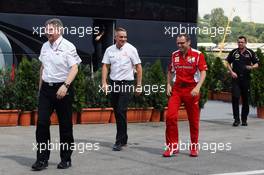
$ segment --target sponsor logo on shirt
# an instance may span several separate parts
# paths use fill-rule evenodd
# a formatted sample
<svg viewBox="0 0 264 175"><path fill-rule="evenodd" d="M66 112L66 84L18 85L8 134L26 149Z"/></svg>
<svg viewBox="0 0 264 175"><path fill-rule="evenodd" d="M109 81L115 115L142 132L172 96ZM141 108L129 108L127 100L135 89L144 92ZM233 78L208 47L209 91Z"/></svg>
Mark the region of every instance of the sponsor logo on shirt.
<svg viewBox="0 0 264 175"><path fill-rule="evenodd" d="M245 54L245 57L248 58L251 56L249 54Z"/></svg>
<svg viewBox="0 0 264 175"><path fill-rule="evenodd" d="M194 63L195 61L195 57L189 57L188 60L189 63Z"/></svg>
<svg viewBox="0 0 264 175"><path fill-rule="evenodd" d="M175 57L175 63L178 62L179 62L179 57L177 57L179 56Z"/></svg>
<svg viewBox="0 0 264 175"><path fill-rule="evenodd" d="M191 66L175 66L177 70L178 69L193 69L193 67Z"/></svg>

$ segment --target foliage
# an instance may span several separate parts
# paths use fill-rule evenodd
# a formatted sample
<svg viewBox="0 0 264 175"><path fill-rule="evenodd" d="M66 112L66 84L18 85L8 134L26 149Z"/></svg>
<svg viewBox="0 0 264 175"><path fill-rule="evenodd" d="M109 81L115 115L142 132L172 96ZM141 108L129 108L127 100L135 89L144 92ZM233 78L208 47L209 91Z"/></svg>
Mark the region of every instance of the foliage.
<svg viewBox="0 0 264 175"><path fill-rule="evenodd" d="M205 51L205 47L204 49L203 47L199 49L204 55L208 70L206 72L206 78L200 90L200 99L199 104L200 108L203 108L208 99L208 90L211 83L212 77L212 59L215 57L211 54L207 54Z"/></svg>
<svg viewBox="0 0 264 175"><path fill-rule="evenodd" d="M0 109L5 110L11 109L15 109L17 108L16 103L16 97L14 96L15 90L15 82L13 81L11 81L11 76L10 78L11 70L9 69L0 69Z"/></svg>
<svg viewBox="0 0 264 175"><path fill-rule="evenodd" d="M147 91L151 89L149 89L146 91L145 92L144 90L144 86L147 87L146 85L150 85L150 81L147 78L147 70L150 69L149 66L149 64L147 64L141 69L143 69L142 76L142 93L138 96L134 93L136 92L132 92L130 97L130 101L128 106L132 108L146 108L152 106L148 103L150 103L149 97L152 93L147 92ZM136 84L133 85L136 89ZM136 73L135 75L135 81L136 79ZM149 94L149 95L148 95L145 94ZM136 83L136 81L134 82Z"/></svg>
<svg viewBox="0 0 264 175"><path fill-rule="evenodd" d="M221 59L222 58L216 57L214 60L213 64L211 70L212 68L211 77L211 83L210 81L209 89L217 92L224 91L228 91L229 88L230 90L231 84L231 79L226 67Z"/></svg>
<svg viewBox="0 0 264 175"><path fill-rule="evenodd" d="M144 67L143 81L144 81L145 88L145 92L143 92L143 96L144 94L146 99L145 101L145 105L142 106L148 106L153 107L161 111L165 107L167 102L166 91L166 76L162 68L161 62L160 60L156 60L156 62L150 66L148 65Z"/></svg>
<svg viewBox="0 0 264 175"><path fill-rule="evenodd" d="M92 75L89 65L85 65L84 67L84 71L86 78L85 93L86 91L85 102L85 107L92 108L96 108L100 107L101 108L110 107L110 94L106 95L103 92L100 88L101 86L101 80L102 70L100 69Z"/></svg>
<svg viewBox="0 0 264 175"><path fill-rule="evenodd" d="M264 24L249 22L243 22L239 16L235 16L230 23L231 30L231 34L227 35L226 38L226 42L232 42L236 41L238 37L242 34L246 36L248 38L248 42L257 42L261 43L264 42ZM212 10L210 14L206 14L203 18L199 18L198 21L198 26L201 28L205 27L209 28L216 27L226 27L227 23L227 16L224 15L224 10L220 8L217 8ZM211 35L201 32L199 33L198 34L198 42L212 42L218 44L222 41L223 37L223 34L218 34L214 37Z"/></svg>
<svg viewBox="0 0 264 175"><path fill-rule="evenodd" d="M216 8L211 11L210 24L211 27L215 27L217 28L222 27L226 27L227 23L228 20L226 16L224 16L224 10L221 8ZM221 42L221 41L223 37L223 33L222 32L220 33L221 32L217 33L213 38L212 36L212 42L217 44L217 43Z"/></svg>
<svg viewBox="0 0 264 175"><path fill-rule="evenodd" d="M39 77L37 73L35 72L37 70L36 66L35 64L33 69L33 63L36 63L36 61L31 61L25 57L23 57L18 67L16 76L15 81L15 95L17 99L17 107L23 111L30 111L36 109L37 104L38 84ZM34 67L35 69L35 71L34 72Z"/></svg>
<svg viewBox="0 0 264 175"><path fill-rule="evenodd" d="M82 108L86 107L85 106L85 102L86 88L86 78L84 70L84 66L82 65L80 65L78 71L78 73L75 78L73 83L74 93L73 110L75 112L81 112Z"/></svg>
<svg viewBox="0 0 264 175"><path fill-rule="evenodd" d="M264 56L260 49L258 49L256 53L259 59L259 68L255 70L253 70L251 75L250 100L251 105L257 107L264 106L264 69Z"/></svg>

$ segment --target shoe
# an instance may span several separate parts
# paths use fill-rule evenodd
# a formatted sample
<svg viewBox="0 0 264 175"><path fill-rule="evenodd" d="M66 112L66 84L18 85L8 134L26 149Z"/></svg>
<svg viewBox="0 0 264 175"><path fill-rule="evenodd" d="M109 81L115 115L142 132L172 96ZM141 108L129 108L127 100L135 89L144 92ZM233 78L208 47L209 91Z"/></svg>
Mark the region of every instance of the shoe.
<svg viewBox="0 0 264 175"><path fill-rule="evenodd" d="M191 149L190 152L190 156L193 157L198 157L198 150L196 149Z"/></svg>
<svg viewBox="0 0 264 175"><path fill-rule="evenodd" d="M42 161L38 160L32 165L32 170L36 171L40 171L48 167L48 161L46 160Z"/></svg>
<svg viewBox="0 0 264 175"><path fill-rule="evenodd" d="M235 127L239 126L240 122L241 121L234 121L233 126Z"/></svg>
<svg viewBox="0 0 264 175"><path fill-rule="evenodd" d="M168 149L163 152L163 157L169 157L176 156L179 152L179 150L178 149L173 151L170 150L172 149Z"/></svg>
<svg viewBox="0 0 264 175"><path fill-rule="evenodd" d="M71 161L61 161L57 166L58 169L66 169L70 167L71 167Z"/></svg>
<svg viewBox="0 0 264 175"><path fill-rule="evenodd" d="M115 151L121 151L122 149L122 145L120 144L114 144L112 150Z"/></svg>
<svg viewBox="0 0 264 175"><path fill-rule="evenodd" d="M241 126L248 126L247 122L242 122Z"/></svg>

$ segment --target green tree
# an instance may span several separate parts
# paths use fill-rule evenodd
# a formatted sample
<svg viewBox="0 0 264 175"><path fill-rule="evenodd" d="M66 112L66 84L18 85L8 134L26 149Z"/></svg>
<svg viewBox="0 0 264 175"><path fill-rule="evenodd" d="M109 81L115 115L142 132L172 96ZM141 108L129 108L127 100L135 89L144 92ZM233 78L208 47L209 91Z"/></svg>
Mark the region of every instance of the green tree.
<svg viewBox="0 0 264 175"><path fill-rule="evenodd" d="M214 61L211 70L212 68L211 77L210 76L211 80L209 87L211 90L216 91L222 91L224 86L224 82L226 81L227 77L228 74L227 69L224 65L224 64L220 57L216 57Z"/></svg>
<svg viewBox="0 0 264 175"><path fill-rule="evenodd" d="M78 70L78 74L77 74L73 83L74 93L73 110L75 112L81 112L82 108L86 107L85 106L85 103L86 87L85 88L86 83L86 79L84 71L84 66L82 65L80 65Z"/></svg>
<svg viewBox="0 0 264 175"><path fill-rule="evenodd" d="M106 95L100 88L101 84L101 80L102 70L100 69L92 75L89 65L84 65L84 66L83 70L86 77L85 92L85 107L92 108L98 108L110 107L110 94Z"/></svg>
<svg viewBox="0 0 264 175"><path fill-rule="evenodd" d="M205 14L203 17L204 19L209 21L211 19L211 15L209 14Z"/></svg>
<svg viewBox="0 0 264 175"><path fill-rule="evenodd" d="M15 90L16 88L15 94L17 98L17 107L23 111L31 111L35 109L36 109L37 103L37 93L38 95L37 87L37 83L39 79L39 78L34 71L32 61L25 57L23 57L18 67L16 77L15 79L16 83Z"/></svg>
<svg viewBox="0 0 264 175"><path fill-rule="evenodd" d="M206 48L202 47L198 49L204 54L204 55L208 70L206 72L206 78L203 84L203 85L200 90L200 99L199 104L200 108L203 108L208 99L208 92L212 79L212 62L214 58L214 55L210 54L207 54L205 51L205 49Z"/></svg>
<svg viewBox="0 0 264 175"><path fill-rule="evenodd" d="M225 28L227 24L228 19L224 14L224 10L221 8L216 8L211 11L210 26L213 27L220 28L218 27L223 27ZM223 34L218 33L215 37L212 37L212 42L218 44L223 38Z"/></svg>
<svg viewBox="0 0 264 175"><path fill-rule="evenodd" d="M233 22L239 24L242 22L241 18L239 16L235 16L233 19Z"/></svg>
<svg viewBox="0 0 264 175"><path fill-rule="evenodd" d="M263 44L264 40L264 32L262 32L259 36L259 42L262 42Z"/></svg>
<svg viewBox="0 0 264 175"><path fill-rule="evenodd" d="M167 102L166 91L166 76L162 68L161 62L160 60L156 60L156 62L149 67L145 68L144 71L143 78L145 86L149 86L150 85L154 91L149 93L149 95L146 95L147 100L149 105L147 106L153 107L161 111L165 107ZM143 96L144 94L146 92L143 92Z"/></svg>
<svg viewBox="0 0 264 175"><path fill-rule="evenodd" d="M2 110L8 109L6 110L13 109L17 109L17 100L15 95L14 97L15 89L15 82L11 80L10 76L11 70L9 69L0 69L0 109L4 109Z"/></svg>
<svg viewBox="0 0 264 175"><path fill-rule="evenodd" d="M259 59L259 68L256 70L252 71L251 78L250 96L250 101L251 105L257 107L264 106L264 90L263 92L264 86L264 56L260 49L258 49L256 53Z"/></svg>

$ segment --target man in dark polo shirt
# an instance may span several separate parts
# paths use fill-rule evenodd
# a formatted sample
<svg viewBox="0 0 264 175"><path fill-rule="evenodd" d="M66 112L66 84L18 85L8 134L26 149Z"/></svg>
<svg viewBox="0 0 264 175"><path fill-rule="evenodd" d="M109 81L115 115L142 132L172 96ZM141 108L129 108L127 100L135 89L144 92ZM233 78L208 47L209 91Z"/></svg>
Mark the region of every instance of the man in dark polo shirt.
<svg viewBox="0 0 264 175"><path fill-rule="evenodd" d="M242 98L242 112L241 114L242 126L247 126L247 117L249 113L249 104L248 99L249 95L250 77L250 71L258 67L258 59L254 52L246 47L247 41L246 37L241 35L238 39L238 48L235 49L230 52L227 58L227 66L229 70L232 77L232 104L234 121L233 126L237 127L240 123L239 110L239 103L240 95Z"/></svg>

